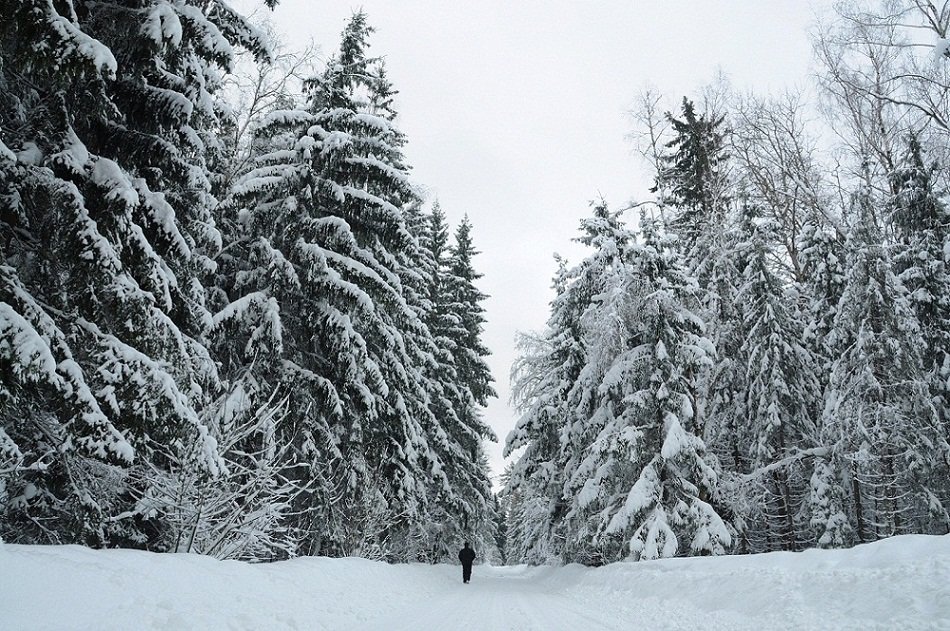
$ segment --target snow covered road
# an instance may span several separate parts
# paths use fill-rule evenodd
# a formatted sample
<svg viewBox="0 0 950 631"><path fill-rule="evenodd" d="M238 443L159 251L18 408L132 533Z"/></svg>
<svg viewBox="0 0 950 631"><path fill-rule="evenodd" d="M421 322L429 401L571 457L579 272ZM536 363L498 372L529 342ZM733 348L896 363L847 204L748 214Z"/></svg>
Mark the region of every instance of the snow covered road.
<svg viewBox="0 0 950 631"><path fill-rule="evenodd" d="M253 565L190 555L163 555L127 550L96 551L76 546L55 547L0 545L0 628L5 630L138 629L190 629L467 630L580 630L617 629L882 629L921 630L950 629L950 537L904 536L845 550L621 563L596 569L573 566L549 568L475 566L472 583L462 585L460 568L454 566L390 565L358 559L303 558L279 563Z"/></svg>
<svg viewBox="0 0 950 631"><path fill-rule="evenodd" d="M464 629L484 629L522 631L544 631L554 629L587 629L594 631L605 629L616 629L619 621L608 613L600 612L583 603L544 587L529 568L511 568L477 567L475 576L470 584L447 589L443 595L423 602L413 602L393 613L391 617L370 628L375 630Z"/></svg>

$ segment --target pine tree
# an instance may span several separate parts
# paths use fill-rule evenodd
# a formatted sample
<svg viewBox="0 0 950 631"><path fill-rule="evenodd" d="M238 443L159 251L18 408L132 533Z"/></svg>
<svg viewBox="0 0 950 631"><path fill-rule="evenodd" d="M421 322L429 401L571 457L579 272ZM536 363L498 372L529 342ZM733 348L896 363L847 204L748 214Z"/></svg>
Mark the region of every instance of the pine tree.
<svg viewBox="0 0 950 631"><path fill-rule="evenodd" d="M505 566L508 562L507 550L508 546L508 521L507 517L508 505L507 500L501 498L499 494L494 495L494 504L495 546L499 553L498 563Z"/></svg>
<svg viewBox="0 0 950 631"><path fill-rule="evenodd" d="M471 236L472 225L466 216L456 230L454 244L443 254L447 256L440 266L440 279L436 282L438 297L435 307L441 321L434 324L443 355L450 360L452 371L445 372L446 376L454 374L455 385L446 384L454 399L457 424L446 426L446 430L461 448L459 483L465 502L461 509L462 525L472 538L487 546L494 537L494 525L491 519L492 504L491 483L487 476L488 466L482 443L486 440L497 440L493 431L482 418L481 410L496 393L492 386L493 379L484 357L490 354L481 339L485 322L483 302L487 297L474 285L482 275L475 270L473 258L477 255ZM440 220L433 211L432 232L433 253L437 254L439 243L445 248L446 242L440 233Z"/></svg>
<svg viewBox="0 0 950 631"><path fill-rule="evenodd" d="M611 211L602 203L594 208L594 216L582 221L583 236L577 240L594 251L574 269L570 292L576 291L574 306L576 313L575 333L580 336L584 350L583 364L566 392L564 405L566 412L559 438L563 482L559 492L559 499L565 506L559 526L565 537L564 556L567 560L603 563L603 551L592 545L598 532L589 528L583 506L573 506L570 499L578 493L577 485L593 472L587 468L591 458L591 445L597 443L610 421L611 412L605 408L600 387L610 364L623 344L623 330L614 328L593 332L597 321L620 315L607 313L608 293L617 291L615 285L626 272L626 256L635 237L622 223L618 214ZM611 473L596 471L598 476Z"/></svg>
<svg viewBox="0 0 950 631"><path fill-rule="evenodd" d="M828 375L834 357L830 337L845 284L847 253L841 238L831 230L827 229L817 217L811 217L805 224L802 235L801 256L805 282L804 293L807 300L805 318L804 340L812 352L821 363L820 375ZM822 386L827 385L822 378Z"/></svg>
<svg viewBox="0 0 950 631"><path fill-rule="evenodd" d="M722 553L732 543L729 529L713 506L719 499L717 465L696 433L696 384L711 363L713 347L703 335L704 324L686 305L696 299L697 287L683 268L673 245L644 218L642 245L602 203L582 224L585 234L579 240L595 251L572 270L561 268L548 331L543 338L526 338L523 355L516 367L514 387L524 415L508 439L507 452L523 446L527 449L514 466L505 492L509 495L509 545L522 560L537 562L558 553L564 560L597 563L624 557L643 559L687 553Z"/></svg>
<svg viewBox="0 0 950 631"><path fill-rule="evenodd" d="M408 238L394 202L408 191L401 165L387 162L397 157L401 139L386 117L368 113L373 103L365 96L378 88L373 62L364 52L370 30L363 14L355 15L344 32L339 55L329 62L326 72L310 81L307 110L274 112L261 128L261 133L285 130L284 141L258 160L260 166L238 182L233 193L234 205L246 203L241 226L246 235L246 253L237 259L248 267L234 271L232 304L259 295L258 302L274 300L279 308L283 356L268 387L294 383L291 409L297 411L288 430L297 443L297 456L310 466L298 473L311 492L300 498L301 527L306 533L302 551L317 553L360 553L379 545L381 516L375 507L385 506L384 479L413 486L412 475L382 474L371 459L399 448L405 456L418 452L403 437L390 444L379 432L387 416L401 390L387 383L387 345L403 343L380 308L384 302L406 308L391 254L383 243ZM378 132L384 155L378 158L370 144Z"/></svg>
<svg viewBox="0 0 950 631"><path fill-rule="evenodd" d="M427 296L431 307L426 320L427 326L439 344L444 356L444 363L454 363L457 342L464 334L459 314L453 312L450 260L450 233L445 216L437 200L433 205L431 212L426 218L426 224L421 232L423 235L422 244L428 255L428 277ZM452 380L456 381L454 374Z"/></svg>
<svg viewBox="0 0 950 631"><path fill-rule="evenodd" d="M900 243L895 259L895 265L904 284L910 292L910 296L924 332L927 350L926 367L938 374L945 369L950 345L950 301L947 265L944 256L946 245L950 240L950 215L934 182L936 165L928 167L924 162L923 150L916 138L912 138L904 163L892 177L894 188L898 191L891 203L890 219Z"/></svg>
<svg viewBox="0 0 950 631"><path fill-rule="evenodd" d="M812 216L806 219L802 232L801 261L805 281L803 287L803 317L804 321L803 342L814 358L819 390L824 406L832 393L829 380L836 357L833 333L840 303L845 290L847 270L847 250L841 236L829 228L819 216ZM846 547L852 541L853 531L847 512L847 494L839 474L847 469L842 455L833 451L827 444L834 441L834 427L825 421L823 410L817 422L818 452L810 463L812 467L806 504L803 517L807 516L814 542L821 547Z"/></svg>
<svg viewBox="0 0 950 631"><path fill-rule="evenodd" d="M241 209L235 226L246 238L226 286L231 305L254 295L278 305L283 357L274 370L262 373L270 385L305 383L310 387L291 391L293 416L286 432L298 442L297 457L310 465L298 481L311 491L299 498L306 551L325 554L360 554L392 559L444 559L463 530L482 528L490 540L490 487L480 442L492 434L476 411L491 392L480 340L481 296L460 283L457 296L443 291L447 271L441 251L433 252L430 231L401 153L406 138L394 127L393 91L381 60L365 53L371 29L360 12L346 26L339 54L329 62L325 71L308 82L309 100L304 110L273 112L260 131L275 136L271 151L234 187L232 207ZM458 358L469 343L476 354L463 365ZM445 327L474 323L461 337ZM476 279L469 250L465 261L470 279ZM459 377L463 368L472 372L467 380Z"/></svg>
<svg viewBox="0 0 950 631"><path fill-rule="evenodd" d="M568 397L586 362L581 327L581 316L598 289L591 284L596 274L587 273L588 266L584 263L569 269L564 260L557 256L558 270L553 282L556 296L552 303L546 331L541 335L522 334L518 340L519 356L512 368L512 398L521 415L515 427L506 438L504 456L511 456L516 450L525 449L508 473L505 491L509 498L508 555L515 562L544 563L559 558L563 552L564 538L558 534L566 509L563 497L562 432L583 431L583 424L573 422L574 414L568 407ZM617 217L601 204L594 208L594 217L581 222L585 234L577 240L590 246L604 224L612 225Z"/></svg>
<svg viewBox="0 0 950 631"><path fill-rule="evenodd" d="M680 118L665 114L674 137L665 145L666 153L658 159L655 192L660 192L665 228L676 237L687 268L696 279L700 290L697 314L707 323L706 335L719 351L711 370L705 372L697 383L695 419L697 433L724 462L731 462L736 472L745 473L750 465L748 455L739 443L739 426L744 415L742 366L735 361L745 337L735 295L740 282L742 262L736 258L739 213L733 208L728 155L726 144L728 133L724 114L697 113L694 102L683 98ZM726 486L737 492L737 483L727 473ZM734 525L741 530L742 524L737 520Z"/></svg>
<svg viewBox="0 0 950 631"><path fill-rule="evenodd" d="M433 449L437 452L444 468L445 482L429 489L429 521L415 538L419 558L435 562L453 560L459 541L468 540L479 549L488 550L494 546L494 527L492 496L487 463L481 444L485 438L494 440L494 433L482 422L470 391L458 378L456 356L465 334L454 302L449 292L449 271L448 228L437 201L430 214L423 213L420 206L411 206L406 213L407 227L419 243L406 267L413 279L403 284L417 295L411 301L416 305L427 332L426 352L420 365L430 399L430 406L440 429L431 439ZM466 423L466 419L475 419L476 424Z"/></svg>
<svg viewBox="0 0 950 631"><path fill-rule="evenodd" d="M493 381L487 364L483 358L491 354L480 340L485 321L484 308L481 304L488 296L482 293L474 283L483 276L475 271L473 260L478 253L474 248L471 234L472 226L467 215L457 228L448 266L447 291L456 308L456 315L461 319L459 323L464 334L460 341L456 359L458 366L459 377L469 390L476 404L483 406L493 397L497 396L491 385Z"/></svg>
<svg viewBox="0 0 950 631"><path fill-rule="evenodd" d="M577 410L571 399L588 361L582 320L592 301L603 290L604 270L613 264L617 249L604 242L621 230L619 217L602 202L594 205L593 216L581 221L582 235L575 240L593 250L592 254L571 269L557 256L558 268L553 284L556 296L552 303L546 331L541 335L521 335L518 344L521 354L512 368L513 397L521 416L506 440L505 455L510 455L517 449L525 449L511 470L506 490L512 500L509 515L509 554L519 562L542 563L575 554L576 548L566 537L564 531L568 506L564 496L565 472L571 466L564 458L581 457L580 452L569 453L563 446L581 443L591 432L587 410Z"/></svg>
<svg viewBox="0 0 950 631"><path fill-rule="evenodd" d="M743 439L742 424L747 415L745 394L747 387L746 370L741 351L747 337L739 294L748 257L743 256L741 230L736 225L734 229L723 229L722 246L713 256L708 267L708 282L703 293L704 315L707 321L707 335L717 350L713 365L697 388L703 393L696 411L702 427L702 438L725 466L728 474L747 474L752 466L748 445ZM728 483L734 486L734 479Z"/></svg>

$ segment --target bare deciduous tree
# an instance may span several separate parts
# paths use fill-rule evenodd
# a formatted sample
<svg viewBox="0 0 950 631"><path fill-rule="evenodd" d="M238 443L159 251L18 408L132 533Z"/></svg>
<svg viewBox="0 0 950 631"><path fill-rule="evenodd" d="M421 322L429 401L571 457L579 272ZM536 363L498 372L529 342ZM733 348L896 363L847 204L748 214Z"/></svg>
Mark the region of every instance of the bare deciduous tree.
<svg viewBox="0 0 950 631"><path fill-rule="evenodd" d="M804 278L799 258L800 236L804 223L813 217L821 217L841 234L845 231L833 207L825 170L820 166L815 139L809 134L802 92L787 92L782 96L771 98L750 97L737 100L733 116L732 153L738 163L736 171L741 174L741 184L746 193L780 228L774 233L779 237L782 250L774 260L779 266L788 270L790 276L799 282Z"/></svg>

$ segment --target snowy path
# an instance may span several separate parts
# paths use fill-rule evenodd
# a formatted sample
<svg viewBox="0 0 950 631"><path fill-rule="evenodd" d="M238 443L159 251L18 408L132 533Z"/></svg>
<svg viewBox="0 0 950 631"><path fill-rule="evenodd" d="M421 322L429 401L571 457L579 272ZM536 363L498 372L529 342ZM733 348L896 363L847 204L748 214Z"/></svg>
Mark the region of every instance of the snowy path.
<svg viewBox="0 0 950 631"><path fill-rule="evenodd" d="M607 630L620 628L616 618L599 612L589 606L545 589L544 585L532 579L531 571L523 568L476 567L476 574L468 585L462 584L459 577L455 577L457 587L446 589L444 594L436 598L414 603L392 614L371 629L388 630L451 629L482 629L524 631L543 631L561 629ZM455 575L461 575L455 567Z"/></svg>
<svg viewBox="0 0 950 631"><path fill-rule="evenodd" d="M128 550L92 550L76 546L55 547L0 545L0 630L197 630L288 629L441 631L653 629L716 630L950 630L950 535L941 537L903 536L846 550L667 560L643 563L618 563L603 568L565 567L475 567L471 584L463 585L459 566L389 565L358 559L301 558L279 563L253 565L190 555L154 554Z"/></svg>

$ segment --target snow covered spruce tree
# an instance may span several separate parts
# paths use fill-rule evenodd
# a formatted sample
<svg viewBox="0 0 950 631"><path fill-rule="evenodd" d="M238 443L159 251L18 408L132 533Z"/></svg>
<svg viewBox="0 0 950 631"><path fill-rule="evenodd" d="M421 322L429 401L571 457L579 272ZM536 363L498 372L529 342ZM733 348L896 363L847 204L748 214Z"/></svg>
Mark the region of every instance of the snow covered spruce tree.
<svg viewBox="0 0 950 631"><path fill-rule="evenodd" d="M676 236L687 268L697 280L699 287L698 315L707 323L706 335L719 351L712 369L706 372L697 387L706 394L697 397L697 417L711 448L722 457L733 462L737 472L749 467L737 443L737 425L741 423L744 385L741 365L735 361L745 336L735 293L741 284L742 262L737 257L739 242L739 215L733 201L740 196L733 191L730 156L726 147L732 133L726 128L726 115L719 105L706 101L707 112L698 112L694 101L683 97L680 118L668 112L666 117L672 137L657 154L654 191L657 195L665 229Z"/></svg>
<svg viewBox="0 0 950 631"><path fill-rule="evenodd" d="M687 306L696 300L697 286L685 271L673 244L649 221L643 218L641 242L602 204L583 225L587 235L582 239L596 250L572 271L552 308L552 325L560 307L576 302L570 327L577 335L567 348L574 357L571 382L544 374L542 361L523 366L515 385L521 389L525 414L509 438L509 449L525 445L527 449L513 469L508 491L512 504L541 496L538 491L547 490L547 533L543 533L567 561L600 563L621 558L647 559L686 554L723 554L733 537L716 508L718 476L715 458L706 453L694 413L697 381L710 364L714 348L703 335L704 324ZM512 510L509 539L526 530L524 509ZM547 489L530 486L529 471L547 483ZM556 448L545 447L546 460L538 461L545 441L557 440ZM567 338L552 329L548 339Z"/></svg>
<svg viewBox="0 0 950 631"><path fill-rule="evenodd" d="M589 468L591 449L611 419L609 414L605 414L604 393L598 389L624 341L622 332L615 328L598 331L608 339L598 339L598 334L592 334L601 318L620 317L617 313L607 314L612 305L611 298L624 291L618 287L618 278L625 276L630 244L636 238L623 224L617 213L611 212L604 203L595 207L594 216L581 222L585 234L577 240L592 248L593 252L574 269L576 280L569 289L579 291L577 297L583 299L576 323L585 350L583 366L567 391L565 399L566 421L560 431L559 459L563 481L558 491L563 507L560 517L559 529L564 539L564 558L594 563L603 563L610 556L594 541L599 533L596 523L589 529L586 499L578 507L572 499L591 472ZM612 472L606 469L598 474L610 476Z"/></svg>
<svg viewBox="0 0 950 631"><path fill-rule="evenodd" d="M898 241L894 258L895 269L909 293L909 299L919 322L924 344L922 357L930 386L930 392L943 430L942 439L950 441L950 272L950 212L947 207L946 191L938 189L937 180L941 172L936 164L926 165L922 147L916 138L912 137L903 161L892 176L892 189L896 192L890 204L890 221ZM935 509L945 513L950 507L950 459L935 463L934 489L941 507Z"/></svg>
<svg viewBox="0 0 950 631"><path fill-rule="evenodd" d="M934 487L933 466L946 458L947 447L928 391L929 379L923 363L924 341L907 289L897 275L865 195L857 195L857 218L848 240L849 253L845 285L829 340L836 353L822 419L821 436L830 453L817 461L812 480L812 522L819 545L832 546L865 541L907 532L946 532L947 514Z"/></svg>
<svg viewBox="0 0 950 631"><path fill-rule="evenodd" d="M672 241L661 234L653 221L641 216L642 241L618 239L619 264L607 270L609 277L584 318L588 347L588 364L579 383L588 385L581 398L594 408L590 419L597 432L592 441L565 445L577 464L566 473L565 493L570 499L569 523L581 519L580 534L590 536L605 559L627 556L639 560L687 554L723 554L731 543L731 533L716 509L718 476L716 459L706 453L695 413L697 382L710 365L714 351L704 332L704 323L690 310L698 288L685 271Z"/></svg>
<svg viewBox="0 0 950 631"><path fill-rule="evenodd" d="M606 248L596 248L601 236L619 229L618 217L602 203L594 207L593 217L581 221L583 234L576 240L596 251L576 266L568 268L564 260L556 256L559 268L553 282L556 296L552 302L546 330L541 334L521 334L518 343L520 355L512 367L512 399L521 415L516 425L506 438L505 455L509 456L520 449L524 450L508 472L505 492L509 500L508 558L516 562L545 563L561 558L567 544L563 531L566 505L563 495L564 473L563 433L585 433L587 425L583 416L574 421L576 415L568 403L571 393L587 362L586 345L581 320L595 296L602 292L603 268L610 265L614 253Z"/></svg>
<svg viewBox="0 0 950 631"><path fill-rule="evenodd" d="M466 215L457 227L450 249L442 285L446 302L435 307L443 314L450 314L458 331L445 331L452 336L452 352L461 398L455 406L459 426L446 429L462 449L462 465L465 470L458 480L466 490L465 496L470 506L465 509L462 527L476 536L486 550L494 540L494 525L495 513L490 481L487 477L488 466L487 457L482 446L485 440L497 440L493 430L485 423L480 410L497 395L492 385L493 379L485 359L490 353L481 340L485 322L485 310L482 303L489 297L478 289L476 283L482 276L474 267L474 257L480 253L474 247L471 221Z"/></svg>
<svg viewBox="0 0 950 631"><path fill-rule="evenodd" d="M666 115L674 136L666 145L667 153L662 156L654 190L665 189L660 195L670 207L664 209L666 228L680 237L681 246L694 272L705 282L706 267L715 262L718 239L727 233L719 229L727 218L729 195L727 172L728 157L725 144L724 114L697 113L694 102L684 97L682 104L682 118L676 118L670 112Z"/></svg>
<svg viewBox="0 0 950 631"><path fill-rule="evenodd" d="M484 359L490 352L481 341L481 335L485 324L484 309L481 304L487 297L476 287L475 282L483 276L474 269L473 259L479 253L474 247L471 232L473 226L466 215L457 228L448 263L448 274L446 278L446 290L463 336L458 342L456 357L460 378L470 393L474 404L484 406L490 398L497 396L492 386L490 371Z"/></svg>
<svg viewBox="0 0 950 631"><path fill-rule="evenodd" d="M837 357L833 333L846 283L847 255L844 236L831 229L820 217L813 215L806 220L802 234L801 259L804 276L804 322L803 341L813 356L823 407L832 393L829 381ZM825 421L823 409L817 420L818 453L811 463L813 469L809 482L808 502L804 513L812 530L811 543L827 547L843 547L849 544L851 530L845 510L846 491L836 473L844 469L841 455L835 454L829 446L835 437L834 423Z"/></svg>
<svg viewBox="0 0 950 631"><path fill-rule="evenodd" d="M454 559L458 540L468 539L480 549L487 550L494 545L494 503L482 443L486 439L496 440L494 434L481 418L480 409L494 393L490 387L491 378L482 356L487 353L481 343L482 311L480 303L485 298L472 283L478 276L472 265L473 251L470 236L470 225L465 221L463 248L450 249L449 227L437 200L429 213L407 212L409 231L418 236L423 254L416 266L424 280L422 317L434 345L433 362L427 364L426 376L435 413L445 434L439 442L452 492L433 488L432 519L426 531L427 558L434 560Z"/></svg>
<svg viewBox="0 0 950 631"><path fill-rule="evenodd" d="M442 387L439 350L425 322L430 309L426 288L433 267L406 212L418 204L401 151L405 138L393 125L392 90L380 59L366 56L367 39L371 31L364 14L356 13L345 29L340 50L323 73L307 82L308 100L305 109L274 111L257 132L274 138L271 151L257 159L257 166L238 182L231 197L232 224L241 237L230 260L232 266L226 299L237 306L271 305L281 342L281 358L259 373L270 386L293 386L285 439L294 442L298 482L308 490L298 498L301 552L316 554L356 554L394 559L431 557L430 527L438 505L452 508L439 513L444 520L480 510L459 497L459 485L480 485L488 478L484 470L474 479L449 463L464 454L457 434L443 428L443 414L460 412Z"/></svg>
<svg viewBox="0 0 950 631"><path fill-rule="evenodd" d="M747 509L745 528L753 550L800 549L810 543L808 523L802 523L802 508L808 489L809 469L806 454L811 454L818 443L816 424L821 388L817 375L818 365L813 354L803 342L803 318L798 311L797 292L777 275L771 262L776 223L760 218L751 205L743 209L743 242L740 247L742 279L736 298L741 317L744 340L735 359L743 369L742 421L736 428L736 444L741 445L752 471L744 477L748 486L742 506Z"/></svg>
<svg viewBox="0 0 950 631"><path fill-rule="evenodd" d="M742 535L746 501L739 476L751 470L749 451L741 439L745 416L745 368L742 364L740 350L746 339L740 306L737 300L744 262L738 255L741 237L736 199L749 197L749 191L736 192L734 180L741 180L742 174L736 174L728 146L735 143L734 133L726 126L727 113L722 100L708 92L703 98L705 112L697 111L696 102L683 97L679 117L668 111L665 117L669 127L659 138L669 135L670 139L654 150L657 157L650 162L656 170L654 190L665 229L678 238L676 246L682 254L685 267L698 283L696 314L706 323L705 335L717 350L712 366L701 374L695 384L696 422L699 434L711 452L727 465L722 482L723 502L733 507L732 524L738 531L736 546L740 551L750 548Z"/></svg>
<svg viewBox="0 0 950 631"><path fill-rule="evenodd" d="M806 222L802 233L801 258L805 281L803 286L805 318L804 340L820 364L819 374L824 386L833 359L830 337L845 284L847 250L844 243L844 236L838 234L818 217L812 216Z"/></svg>
<svg viewBox="0 0 950 631"><path fill-rule="evenodd" d="M0 176L5 190L0 200L0 402L0 443L3 453L0 532L8 540L161 546L162 516L149 519L134 510L134 498L144 491L129 484L129 467L153 467L165 472L175 464L151 447L160 443L176 455L195 450L194 466L210 477L222 472L223 464L207 414L207 406L222 388L206 342L212 318L205 304L205 281L221 242L214 224L205 153L215 118L213 94L236 45L265 53L252 28L222 2L150 0L136 7L29 1L0 5Z"/></svg>

